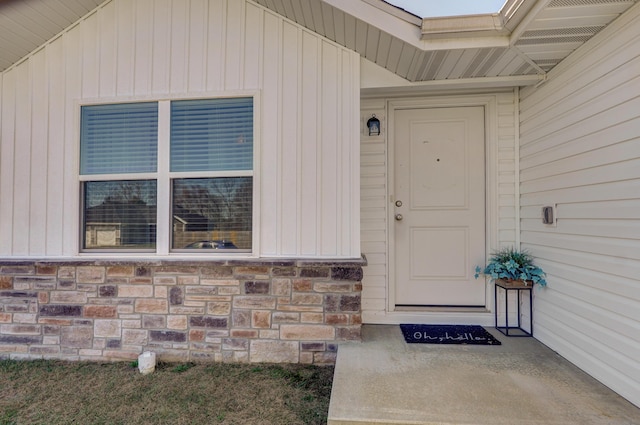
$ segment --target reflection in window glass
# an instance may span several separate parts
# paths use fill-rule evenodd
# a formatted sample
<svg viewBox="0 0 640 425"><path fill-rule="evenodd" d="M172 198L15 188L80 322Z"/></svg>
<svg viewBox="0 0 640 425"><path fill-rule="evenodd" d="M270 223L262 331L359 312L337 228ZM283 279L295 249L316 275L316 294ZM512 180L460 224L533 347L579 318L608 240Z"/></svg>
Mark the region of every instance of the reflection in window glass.
<svg viewBox="0 0 640 425"><path fill-rule="evenodd" d="M173 181L172 206L173 229L172 236L172 248L177 249L215 249L250 250L252 242L252 177L225 177L217 178L177 179Z"/></svg>
<svg viewBox="0 0 640 425"><path fill-rule="evenodd" d="M156 181L150 180L123 180L119 181L90 181L84 182L83 238L83 247L87 249L94 248L117 249L154 249L156 242Z"/></svg>

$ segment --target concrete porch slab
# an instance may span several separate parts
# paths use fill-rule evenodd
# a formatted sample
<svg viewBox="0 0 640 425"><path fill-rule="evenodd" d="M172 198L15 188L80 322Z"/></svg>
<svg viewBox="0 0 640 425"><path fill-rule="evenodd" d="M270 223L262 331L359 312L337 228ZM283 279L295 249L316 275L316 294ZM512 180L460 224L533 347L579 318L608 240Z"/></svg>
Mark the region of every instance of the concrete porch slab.
<svg viewBox="0 0 640 425"><path fill-rule="evenodd" d="M499 346L405 344L398 325L364 325L363 330L363 342L341 345L338 352L328 419L328 425L467 424L485 425L551 424L640 425L640 409L624 399L534 339L507 337L491 328L487 329L503 343Z"/></svg>

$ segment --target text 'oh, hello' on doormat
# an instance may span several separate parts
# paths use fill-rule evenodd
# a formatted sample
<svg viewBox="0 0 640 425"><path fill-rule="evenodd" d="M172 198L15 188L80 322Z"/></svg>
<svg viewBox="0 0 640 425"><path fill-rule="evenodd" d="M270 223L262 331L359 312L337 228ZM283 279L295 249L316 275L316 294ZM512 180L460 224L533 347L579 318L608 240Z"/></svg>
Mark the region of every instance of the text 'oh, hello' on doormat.
<svg viewBox="0 0 640 425"><path fill-rule="evenodd" d="M401 324L400 327L407 343L442 344L464 344L487 345L501 345L501 342L494 337L481 326L471 325L430 325L408 324Z"/></svg>

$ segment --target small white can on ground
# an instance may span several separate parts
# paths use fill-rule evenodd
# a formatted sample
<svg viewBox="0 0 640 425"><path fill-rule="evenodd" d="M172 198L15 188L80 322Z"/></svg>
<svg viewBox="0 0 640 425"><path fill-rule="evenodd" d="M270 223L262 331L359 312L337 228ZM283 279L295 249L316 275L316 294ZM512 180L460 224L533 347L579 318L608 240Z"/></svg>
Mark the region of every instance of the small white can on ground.
<svg viewBox="0 0 640 425"><path fill-rule="evenodd" d="M151 373L155 371L156 363L156 353L147 351L138 356L138 367L141 374L145 375Z"/></svg>

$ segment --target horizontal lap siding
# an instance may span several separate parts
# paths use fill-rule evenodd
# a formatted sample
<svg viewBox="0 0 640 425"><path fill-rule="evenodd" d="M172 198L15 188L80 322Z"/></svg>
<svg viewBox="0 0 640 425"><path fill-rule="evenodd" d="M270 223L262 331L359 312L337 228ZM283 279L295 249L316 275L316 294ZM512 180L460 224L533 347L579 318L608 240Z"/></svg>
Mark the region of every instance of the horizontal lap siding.
<svg viewBox="0 0 640 425"><path fill-rule="evenodd" d="M636 404L640 405L640 253L640 28L637 23L640 18L640 7L636 6L551 72L548 81L540 87L523 90L521 100L521 162L521 244L535 255L539 264L548 274L548 288L536 290L535 313L535 334L537 338ZM556 205L557 226L546 226L541 223L540 209L546 205Z"/></svg>
<svg viewBox="0 0 640 425"><path fill-rule="evenodd" d="M260 256L359 258L359 146L356 126L359 112L359 56L253 3L233 0L116 0L106 3L21 63L0 74L0 199L0 257L67 257L77 255L79 232L78 136L79 117L77 103L85 99L111 99L167 98L196 95L210 96L236 92L259 93L258 126L255 133L261 157L255 167L258 172L260 217L254 218L260 232Z"/></svg>
<svg viewBox="0 0 640 425"><path fill-rule="evenodd" d="M363 102L361 112L360 125L362 130L361 139L361 190L361 239L362 249L367 258L367 266L363 268L362 308L364 322L371 321L371 317L382 314L387 310L388 260L388 253L387 248L389 243L387 230L388 222L387 198L388 170L388 157L386 137L386 131L388 127L385 114L385 100L368 100ZM374 113L381 122L381 134L377 136L369 136L366 122Z"/></svg>
<svg viewBox="0 0 640 425"><path fill-rule="evenodd" d="M497 173L498 179L496 188L492 187L487 188L488 193L493 190L497 190L497 235L486 235L490 246L509 247L514 246L517 240L516 235L516 195L515 191L516 161L516 117L517 103L513 93L502 93L497 96L498 113L497 122ZM488 205L487 211L492 210L496 206ZM488 200L494 197L489 195Z"/></svg>

